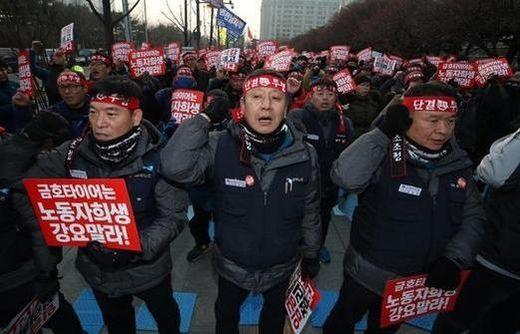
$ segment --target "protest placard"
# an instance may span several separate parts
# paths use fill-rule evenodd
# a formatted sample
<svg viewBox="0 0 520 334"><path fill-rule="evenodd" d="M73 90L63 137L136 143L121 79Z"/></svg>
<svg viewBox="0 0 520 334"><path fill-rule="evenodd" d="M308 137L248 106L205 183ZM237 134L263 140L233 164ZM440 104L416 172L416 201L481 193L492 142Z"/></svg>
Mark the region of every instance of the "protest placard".
<svg viewBox="0 0 520 334"><path fill-rule="evenodd" d="M228 71L232 72L236 72L238 70L238 66L240 57L240 49L238 48L229 48L231 49L226 49L222 51L221 51L219 59L218 67L224 68Z"/></svg>
<svg viewBox="0 0 520 334"><path fill-rule="evenodd" d="M97 241L104 244L107 248L140 251L141 246L132 207L124 179L70 179L24 179L23 183L26 189L47 245L52 246L74 246L83 247L91 241Z"/></svg>
<svg viewBox="0 0 520 334"><path fill-rule="evenodd" d="M476 74L475 64L464 61L459 62L442 62L438 65L438 69L436 77L440 81L446 83L451 82L449 81L454 80L461 88L470 89L474 86L474 78Z"/></svg>
<svg viewBox="0 0 520 334"><path fill-rule="evenodd" d="M74 50L74 23L70 23L62 28L61 30L60 37L60 49L61 49L66 53L72 53Z"/></svg>
<svg viewBox="0 0 520 334"><path fill-rule="evenodd" d="M34 82L34 77L31 68L29 50L19 51L18 60L18 70L20 91L24 94L34 98L35 89Z"/></svg>
<svg viewBox="0 0 520 334"><path fill-rule="evenodd" d="M357 55L358 61L361 61L368 62L372 60L372 49L373 48L369 47L358 52Z"/></svg>
<svg viewBox="0 0 520 334"><path fill-rule="evenodd" d="M291 278L289 286L286 292L285 306L291 327L294 333L295 334L300 334L303 330L312 313L312 310L316 307L320 300L320 296L318 291L311 280L303 279L301 271L301 264L299 264L296 269Z"/></svg>
<svg viewBox="0 0 520 334"><path fill-rule="evenodd" d="M164 55L164 50L160 48L149 50L138 50L132 51L129 55L129 61L130 73L132 78L139 78L144 72L148 72L152 76L160 76L165 74L166 70Z"/></svg>
<svg viewBox="0 0 520 334"><path fill-rule="evenodd" d="M51 300L43 303L36 297L32 299L0 333L5 334L36 334L52 315L56 312L59 307L59 298L57 293Z"/></svg>
<svg viewBox="0 0 520 334"><path fill-rule="evenodd" d="M277 52L279 43L276 41L272 40L268 40L266 41L262 41L257 43L256 49L257 53L259 59L263 59L269 56L273 55Z"/></svg>
<svg viewBox="0 0 520 334"><path fill-rule="evenodd" d="M171 110L172 116L176 121L177 125L181 123L185 120L193 117L199 113L202 109L204 98L204 92L199 91L195 90L185 89L177 89L173 91L171 101Z"/></svg>
<svg viewBox="0 0 520 334"><path fill-rule="evenodd" d="M117 42L119 43L114 43L112 46L112 59L127 62L129 61L129 55L135 48L133 43L129 42Z"/></svg>
<svg viewBox="0 0 520 334"><path fill-rule="evenodd" d="M502 57L500 58L491 58L480 60L475 61L475 64L477 73L475 77L475 82L479 87L483 87L489 79L493 77L502 79L506 79L512 76L513 72L511 67L507 59Z"/></svg>
<svg viewBox="0 0 520 334"><path fill-rule="evenodd" d="M291 66L291 62L292 58L296 56L296 53L288 50L282 51L275 54L267 58L267 59L264 65L264 69L269 69L280 72L284 72L289 71Z"/></svg>
<svg viewBox="0 0 520 334"><path fill-rule="evenodd" d="M345 94L356 90L356 84L349 70L345 69L333 75L333 79L336 83L338 88L338 92L342 94Z"/></svg>
<svg viewBox="0 0 520 334"><path fill-rule="evenodd" d="M386 283L384 293L382 299L381 320L380 324L382 328L406 321L426 314L438 312L445 312L453 310L461 288L469 276L470 271L463 271L461 275L461 282L456 290L446 291L435 288L430 288L425 285L427 277L427 275L419 275L391 280Z"/></svg>
<svg viewBox="0 0 520 334"><path fill-rule="evenodd" d="M334 45L336 46L331 46L329 49L330 57L330 61L331 63L337 61L346 61L348 58L350 47L346 45Z"/></svg>

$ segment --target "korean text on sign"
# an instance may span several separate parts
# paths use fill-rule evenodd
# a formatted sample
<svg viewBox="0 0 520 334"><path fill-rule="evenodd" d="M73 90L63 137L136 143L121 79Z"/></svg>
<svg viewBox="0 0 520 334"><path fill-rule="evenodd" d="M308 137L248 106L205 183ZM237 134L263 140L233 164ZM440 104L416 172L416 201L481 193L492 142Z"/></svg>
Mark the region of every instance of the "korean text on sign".
<svg viewBox="0 0 520 334"><path fill-rule="evenodd" d="M386 283L385 290L382 298L381 321L381 327L384 328L414 318L431 313L452 311L461 288L469 275L470 271L463 271L462 276L461 283L457 289L452 291L446 291L435 288L430 288L425 286L427 275L419 275L391 280Z"/></svg>
<svg viewBox="0 0 520 334"><path fill-rule="evenodd" d="M265 57L273 55L277 52L278 48L278 44L279 45L277 41L263 41L258 43L256 48L258 56L260 59L264 59Z"/></svg>
<svg viewBox="0 0 520 334"><path fill-rule="evenodd" d="M152 76L159 76L164 75L166 71L166 67L164 54L164 50L161 48L155 48L157 49L133 51L129 55L129 61L130 71L132 78L138 78L142 76L144 72L148 72Z"/></svg>
<svg viewBox="0 0 520 334"><path fill-rule="evenodd" d="M291 62L292 58L297 54L291 51L282 51L276 54L269 57L264 66L264 68L273 70L281 72L289 71L291 66Z"/></svg>
<svg viewBox="0 0 520 334"><path fill-rule="evenodd" d="M70 53L73 52L74 48L73 39L74 41L74 32L73 34L74 27L74 23L70 23L62 28L61 30L60 39L60 48L66 52L66 53Z"/></svg>
<svg viewBox="0 0 520 334"><path fill-rule="evenodd" d="M204 93L200 91L195 90L183 89L177 89L172 93L171 106L172 117L176 120L176 123L180 124L185 120L193 117L199 113L202 109L203 102L204 98Z"/></svg>
<svg viewBox="0 0 520 334"><path fill-rule="evenodd" d="M18 56L19 80L20 90L26 95L30 96L30 97L34 96L34 79L33 74L31 70L29 53L28 49L20 52Z"/></svg>
<svg viewBox="0 0 520 334"><path fill-rule="evenodd" d="M440 82L447 83L453 80L462 88L468 89L473 88L474 84L474 80L476 73L476 69L474 63L466 62L460 61L462 62L441 62L438 67L437 78Z"/></svg>
<svg viewBox="0 0 520 334"><path fill-rule="evenodd" d="M52 246L85 246L88 242L95 241L105 244L107 248L141 251L141 248L137 229L126 185L124 179L24 179L23 183L27 191L47 245Z"/></svg>
<svg viewBox="0 0 520 334"><path fill-rule="evenodd" d="M345 94L354 91L356 88L356 84L351 74L348 69L344 69L333 76L333 79L336 83L338 88L338 92L342 94Z"/></svg>
<svg viewBox="0 0 520 334"><path fill-rule="evenodd" d="M135 49L133 43L127 42L119 42L112 45L112 57L114 60L118 60L126 62L128 62L129 58L129 54Z"/></svg>
<svg viewBox="0 0 520 334"><path fill-rule="evenodd" d="M40 328L44 325L51 316L55 313L59 306L59 299L57 293L52 299L44 303L40 302L36 297L27 304L6 327L3 331L0 331L3 334L28 334L39 333Z"/></svg>
<svg viewBox="0 0 520 334"><path fill-rule="evenodd" d="M292 329L295 334L301 333L312 313L312 311L318 303L320 298L319 292L316 289L311 280L302 280L301 267L299 264L291 278L289 286L286 292L285 306Z"/></svg>

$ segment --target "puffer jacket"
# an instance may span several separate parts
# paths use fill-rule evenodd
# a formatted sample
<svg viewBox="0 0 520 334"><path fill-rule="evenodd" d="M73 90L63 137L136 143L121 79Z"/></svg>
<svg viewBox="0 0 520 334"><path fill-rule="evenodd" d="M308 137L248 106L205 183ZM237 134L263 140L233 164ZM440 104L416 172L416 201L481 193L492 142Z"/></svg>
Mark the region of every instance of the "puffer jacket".
<svg viewBox="0 0 520 334"><path fill-rule="evenodd" d="M292 122L288 120L290 143L274 154L269 162L264 161L254 150L251 163L251 168L254 172L252 177L259 180L261 189L266 195L272 191L271 187L279 181L276 177L278 172L287 167L299 165L310 161L311 170L303 201L303 217L299 217L299 251L297 255L288 260L260 269L252 269L240 264L241 254L236 254L237 261L232 260L223 255L226 249L219 250L219 239L216 244L215 260L216 268L219 274L242 288L255 291L265 291L287 278L293 271L300 257L316 258L320 245L321 231L319 209L320 190L319 185L319 167L316 152L310 145L305 143L303 132L295 127ZM231 121L225 131L209 133L211 124L201 114L191 119L185 121L177 130L162 152L161 161L162 174L174 182L190 185L200 185L208 180L214 184L223 181L214 179L215 171L222 161L217 154L219 143L225 139L229 144L229 137L238 143L240 132L239 127ZM220 233L219 224L226 224L226 220L216 223L216 236ZM257 196L258 201L265 201L266 197ZM253 190L257 186L249 188L244 188L243 191ZM253 234L256 232L249 230L241 232ZM173 156L180 156L184 159L172 159ZM223 226L220 230L225 230L230 227ZM229 180L237 183L241 180ZM259 224L268 223L259 220ZM241 147L236 147L238 153ZM218 203L215 210L219 210ZM240 159L237 153L236 160Z"/></svg>
<svg viewBox="0 0 520 334"><path fill-rule="evenodd" d="M331 172L332 181L349 192L359 194L360 202L354 213L352 241L346 252L344 262L345 271L368 289L378 294L382 294L385 282L398 276L423 273L433 260L440 256L448 257L463 267L471 267L483 239L485 218L480 195L471 176L471 162L465 152L460 149L454 139L450 140L451 152L436 163L435 168L427 169L406 160L407 173L410 177L392 180L387 169L390 140L377 128L362 136L345 150L334 163ZM385 189L394 191L383 198L370 198L364 206L362 202L366 197L384 193ZM369 206L382 207L376 210L375 216L360 214ZM432 213L428 215L418 211L418 205L432 207ZM394 250L400 255L389 259L387 254ZM377 221L377 225L365 224L367 219ZM398 222L393 226L384 225L384 221ZM384 201L390 201L396 206L389 208ZM449 215L449 219L443 219L439 224L438 219ZM408 180L409 184L401 183L401 179ZM382 229L386 229L387 233L380 233ZM427 240L418 244L416 240ZM373 189L382 189L378 193Z"/></svg>
<svg viewBox="0 0 520 334"><path fill-rule="evenodd" d="M153 287L160 283L170 272L172 268L172 264L170 252L170 244L180 233L187 222L187 209L188 201L187 192L182 189L171 184L159 175L154 187L155 219L144 228L139 230L142 252L135 257L130 264L118 270L108 272L91 260L83 249L79 249L76 261L76 267L88 283L95 289L114 297L138 293ZM161 149L162 138L160 132L147 121L143 120L142 125L144 129L135 152L115 169L102 162L91 149L90 137L86 137L80 144L74 159L73 164L81 162L88 165L90 170L95 172L86 175L90 178L125 178L129 183L128 178L139 178L150 170L150 166L145 166L143 157L147 154ZM40 155L35 166L29 170L28 177L37 178L58 178L69 177L69 171L66 165L66 158L70 148L70 142L66 142L53 151ZM37 226L37 222L27 197L23 195L15 198L26 221L32 226ZM48 256L40 259L39 267L41 271L51 271L55 265L56 260ZM128 191L133 204L132 192ZM134 207L134 213L138 214Z"/></svg>

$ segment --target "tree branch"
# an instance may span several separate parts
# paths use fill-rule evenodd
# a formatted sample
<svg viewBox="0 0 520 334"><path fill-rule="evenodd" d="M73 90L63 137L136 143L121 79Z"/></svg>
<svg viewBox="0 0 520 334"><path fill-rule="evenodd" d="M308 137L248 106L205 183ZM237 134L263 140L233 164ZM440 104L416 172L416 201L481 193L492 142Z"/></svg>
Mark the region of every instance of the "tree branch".
<svg viewBox="0 0 520 334"><path fill-rule="evenodd" d="M113 21L112 24L115 25L121 21L131 13L136 7L139 4L140 0L137 0L134 4L129 10L126 14L124 14L120 17ZM90 1L92 0L88 0Z"/></svg>
<svg viewBox="0 0 520 334"><path fill-rule="evenodd" d="M103 23L104 21L102 15L97 11L92 2L92 0L87 0L87 4L88 3L90 8L97 18Z"/></svg>

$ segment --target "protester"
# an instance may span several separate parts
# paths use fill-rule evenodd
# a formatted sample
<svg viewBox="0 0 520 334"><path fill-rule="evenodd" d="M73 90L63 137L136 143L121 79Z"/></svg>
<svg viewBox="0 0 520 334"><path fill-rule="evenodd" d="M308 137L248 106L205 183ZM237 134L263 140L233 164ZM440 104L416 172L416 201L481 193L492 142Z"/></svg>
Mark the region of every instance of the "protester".
<svg viewBox="0 0 520 334"><path fill-rule="evenodd" d="M322 227L322 239L320 253L320 260L325 263L330 263L331 259L330 253L325 246L325 242L329 224L331 217L331 210L337 204L338 198L338 187L330 180L330 171L333 161L337 159L342 151L346 148L353 135L353 128L350 120L343 116L342 111L337 105L337 87L335 82L327 76L311 85L311 89L309 100L303 109L299 109L292 111L288 114L288 118L304 124L307 133L306 137L306 141L314 146L317 152L320 168L321 188L320 212Z"/></svg>
<svg viewBox="0 0 520 334"><path fill-rule="evenodd" d="M36 56L44 52L43 44L38 41L33 41L30 53L30 57L31 69L36 77L42 81L44 89L48 99L49 105L53 105L61 101L61 97L58 90L57 79L60 73L66 69L69 64L67 55L62 49L58 49L52 54L47 68L42 67L37 65Z"/></svg>
<svg viewBox="0 0 520 334"><path fill-rule="evenodd" d="M95 82L107 78L111 74L113 67L112 61L110 57L101 50L99 50L93 54L90 59L90 80L88 83L89 87L89 91L90 91Z"/></svg>
<svg viewBox="0 0 520 334"><path fill-rule="evenodd" d="M440 315L435 324L433 333L444 334L461 333L469 329L471 334L482 333L515 333L520 328L516 327L518 323L516 306L507 301L520 293L520 255L517 248L520 243L519 227L520 223L520 129L515 132L497 141L492 145L489 153L482 161L477 169L479 178L493 188L490 192L485 206L488 222L482 248L476 259L476 265L461 292L454 311ZM501 307L502 303L510 307Z"/></svg>
<svg viewBox="0 0 520 334"><path fill-rule="evenodd" d="M13 200L14 185L22 179L27 171L31 167L39 153L50 150L72 137L67 121L62 117L54 113L41 113L28 123L22 133L14 135L0 143L0 156L7 157L0 165L0 297L2 301L0 308L0 328L7 326L12 319L36 296L42 301L46 301L52 298L54 293L58 292L59 308L44 326L52 329L55 334L82 334L83 332L78 318L71 306L62 293L58 291L58 286L54 279L49 286L47 278L42 274L38 265L43 252L41 247L31 247L44 241L40 229L28 226L24 224ZM45 246L43 257L48 252ZM56 277L57 273L53 272L52 276Z"/></svg>
<svg viewBox="0 0 520 334"><path fill-rule="evenodd" d="M215 198L215 238L214 253L216 268L219 275L217 300L215 304L216 334L237 334L240 308L250 291L263 294L264 302L259 325L260 333L269 334L283 333L285 314L284 300L290 277L301 257L303 275L312 278L319 272L319 262L317 257L321 239L319 211L319 167L315 150L304 141L304 134L285 118L288 105L285 78L276 72L265 70L258 70L249 75L243 85L244 96L240 99L240 107L243 117L235 116L236 122L230 122L227 129L208 137L211 123L219 123L229 111L218 107L223 102L216 98L203 113L185 121L174 134L162 154L162 173L172 181L189 185L195 185L210 182L218 194Z"/></svg>
<svg viewBox="0 0 520 334"><path fill-rule="evenodd" d="M453 137L457 108L454 91L445 85L428 83L416 86L407 91L402 105L392 106L377 128L363 135L345 150L333 165L331 175L333 182L351 193L357 193L359 202L354 214L349 246L346 252L344 262L345 275L338 300L324 326L323 333L353 333L355 323L368 311L368 321L369 331L375 333L396 333L399 324L380 330L381 297L386 281L397 277L428 273L427 285L445 290L451 290L459 286L461 269L470 267L478 251L483 234L484 214L479 193L472 179L471 162L465 153L459 149Z"/></svg>
<svg viewBox="0 0 520 334"><path fill-rule="evenodd" d="M32 112L25 112L27 111L17 112L13 107L12 102L13 98L16 99L22 94L18 91L19 85L16 83L9 80L7 68L7 64L0 60L0 127L4 128L7 131L13 133L21 129L32 117Z"/></svg>
<svg viewBox="0 0 520 334"><path fill-rule="evenodd" d="M159 333L179 333L180 318L178 306L172 296L171 277L172 262L169 247L172 240L179 235L187 221L187 193L163 179L158 172L160 165L159 155L162 143L162 134L148 122L142 119L142 111L139 107L140 89L134 82L121 77L113 76L99 81L93 88L93 97L90 104L89 118L91 130L87 135L61 145L58 149L39 156L36 165L29 170L28 177L49 178L58 177L125 178L135 216L142 250L140 253L108 249L98 241L89 242L85 248L78 249L76 267L93 291L109 333L136 333L135 319L132 301L134 295L143 300L157 323ZM17 205L31 226L38 226L33 212L26 197L19 197ZM52 258L48 260L47 272L56 271ZM58 279L51 275L49 279Z"/></svg>

